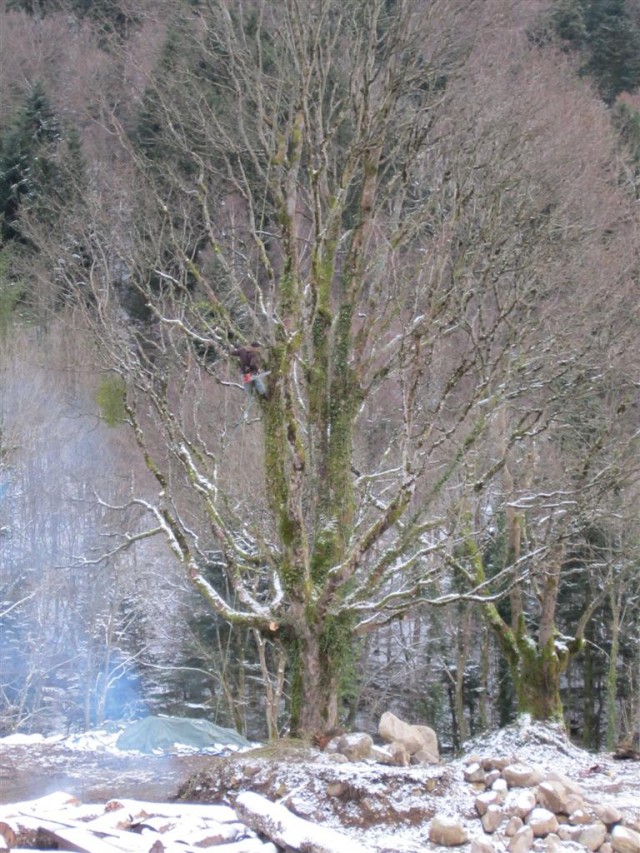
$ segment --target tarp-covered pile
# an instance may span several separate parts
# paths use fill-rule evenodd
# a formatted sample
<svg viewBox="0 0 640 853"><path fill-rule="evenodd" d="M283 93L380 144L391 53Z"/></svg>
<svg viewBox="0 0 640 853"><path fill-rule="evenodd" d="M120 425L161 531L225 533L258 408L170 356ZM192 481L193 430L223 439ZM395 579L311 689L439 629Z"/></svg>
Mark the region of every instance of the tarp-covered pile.
<svg viewBox="0 0 640 853"><path fill-rule="evenodd" d="M200 751L224 752L247 748L252 745L249 741L232 729L221 727L203 719L171 717L149 716L130 725L119 736L115 746L122 750L133 750L145 753L152 753L158 751L172 751L178 748L188 748Z"/></svg>

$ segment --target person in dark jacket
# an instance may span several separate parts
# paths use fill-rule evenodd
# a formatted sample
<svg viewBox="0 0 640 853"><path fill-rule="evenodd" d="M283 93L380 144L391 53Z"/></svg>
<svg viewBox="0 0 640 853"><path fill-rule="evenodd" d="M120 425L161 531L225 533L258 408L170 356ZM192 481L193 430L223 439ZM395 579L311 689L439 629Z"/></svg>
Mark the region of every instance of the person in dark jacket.
<svg viewBox="0 0 640 853"><path fill-rule="evenodd" d="M243 373L259 374L260 370L260 346L257 342L253 342L249 347L242 347L231 350L231 355L239 359L240 367Z"/></svg>
<svg viewBox="0 0 640 853"><path fill-rule="evenodd" d="M260 371L261 362L260 353L260 345L256 342L252 342L249 347L242 347L231 350L230 354L239 359L240 367L242 371L245 388L250 394L254 391L266 398L267 394L267 390Z"/></svg>

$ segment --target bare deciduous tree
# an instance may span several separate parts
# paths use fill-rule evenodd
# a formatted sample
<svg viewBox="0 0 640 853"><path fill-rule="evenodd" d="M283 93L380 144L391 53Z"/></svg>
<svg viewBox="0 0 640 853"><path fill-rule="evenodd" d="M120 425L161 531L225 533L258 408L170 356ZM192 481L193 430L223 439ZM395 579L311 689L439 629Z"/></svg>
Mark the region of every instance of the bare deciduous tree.
<svg viewBox="0 0 640 853"><path fill-rule="evenodd" d="M587 309L602 306L604 266L622 289L636 242L626 225L606 154L584 136L586 110L604 138L604 122L576 84L549 97L554 59L539 57L521 32L498 44L483 41L488 4L320 0L236 6L213 0L197 8L167 47L163 76L149 82L144 117L134 145L114 114L112 126L128 156L127 186L93 187L86 193L84 219L63 221L67 253L47 235L38 244L56 263L57 284L96 333L107 364L125 380L127 416L158 488L157 500L135 499L155 521L151 531L165 534L192 584L224 620L252 628L287 652L293 728L306 734L337 723L341 681L348 669L353 637L373 631L430 598L442 603L463 597L483 603L508 652L513 629L494 616L495 601L528 577L543 590L540 649L555 635L554 605L565 547L604 475L598 443L584 443L573 456L571 515L563 498L566 477L545 488L546 467L530 462L567 429L566 402L572 388L595 389L595 378L578 383L610 348L591 345L599 324ZM248 397L244 417L240 410L241 381L231 351L258 338L267 398ZM509 555L494 580L487 577L482 544L490 513L506 513ZM470 584L465 591L450 580L453 566ZM222 575L214 579L204 570L213 555ZM545 717L558 709L544 703L533 709Z"/></svg>

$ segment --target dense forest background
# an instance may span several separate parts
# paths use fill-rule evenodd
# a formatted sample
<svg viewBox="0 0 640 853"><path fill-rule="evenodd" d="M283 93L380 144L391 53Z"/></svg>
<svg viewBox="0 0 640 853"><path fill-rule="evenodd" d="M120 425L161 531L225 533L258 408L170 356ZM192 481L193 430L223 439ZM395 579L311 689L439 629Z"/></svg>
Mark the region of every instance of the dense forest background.
<svg viewBox="0 0 640 853"><path fill-rule="evenodd" d="M0 10L0 732L76 729L149 712L202 715L258 738L343 724L371 730L385 709L436 728L444 748L455 749L471 734L506 724L520 711L558 720L586 747L640 746L640 322L640 3L636 0L356 0L265 3L261 0L6 0ZM267 399L247 394L232 349L259 341Z"/></svg>

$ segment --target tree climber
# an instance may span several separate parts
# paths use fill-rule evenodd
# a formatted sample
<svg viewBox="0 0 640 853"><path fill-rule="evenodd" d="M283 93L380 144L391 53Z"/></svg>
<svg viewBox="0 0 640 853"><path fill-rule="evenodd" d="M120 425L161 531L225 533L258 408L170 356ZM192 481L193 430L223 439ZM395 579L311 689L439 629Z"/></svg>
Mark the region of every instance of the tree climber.
<svg viewBox="0 0 640 853"><path fill-rule="evenodd" d="M230 351L231 355L238 358L243 375L244 386L248 393L255 391L263 397L267 398L267 390L263 378L266 374L260 372L260 344L253 341L249 347L241 347Z"/></svg>

